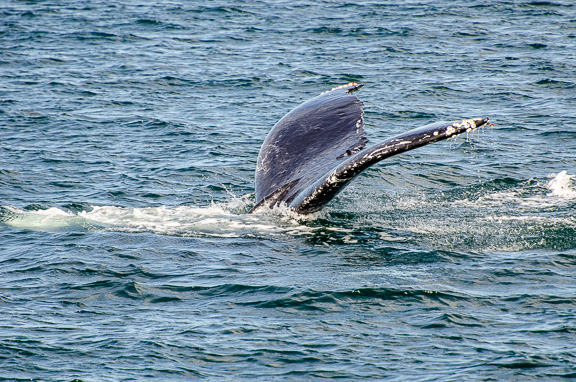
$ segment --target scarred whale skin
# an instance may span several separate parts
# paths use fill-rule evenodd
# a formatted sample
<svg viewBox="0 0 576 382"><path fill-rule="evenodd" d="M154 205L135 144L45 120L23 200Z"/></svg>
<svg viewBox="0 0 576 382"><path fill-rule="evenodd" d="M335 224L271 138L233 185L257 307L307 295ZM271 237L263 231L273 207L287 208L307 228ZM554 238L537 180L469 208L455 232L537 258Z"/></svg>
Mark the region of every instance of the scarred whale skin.
<svg viewBox="0 0 576 382"><path fill-rule="evenodd" d="M319 211L345 187L353 179L370 166L388 157L470 131L489 123L489 118L477 118L454 122L439 122L414 129L391 138L370 148L364 148L369 141L365 136L362 103L353 93L364 85L356 83L349 83L326 92L301 104L286 115L271 129L262 146L258 158L255 181L256 203L250 213L284 204L298 213L307 214Z"/></svg>

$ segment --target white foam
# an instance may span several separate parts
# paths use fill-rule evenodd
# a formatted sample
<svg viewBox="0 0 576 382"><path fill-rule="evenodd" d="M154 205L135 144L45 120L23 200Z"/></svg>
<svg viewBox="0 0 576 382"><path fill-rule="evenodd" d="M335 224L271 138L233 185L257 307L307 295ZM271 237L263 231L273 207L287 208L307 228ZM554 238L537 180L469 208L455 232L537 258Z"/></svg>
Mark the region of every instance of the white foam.
<svg viewBox="0 0 576 382"><path fill-rule="evenodd" d="M82 225L82 219L73 214L58 208L54 207L44 210L28 211L6 206L7 207L3 207L9 214L4 216L3 215L2 220L5 224L18 228L46 231L57 231L71 227Z"/></svg>
<svg viewBox="0 0 576 382"><path fill-rule="evenodd" d="M557 174L552 174L553 179L548 182L548 189L552 192L548 195L550 195L566 199L572 199L576 198L576 188L573 184L572 180L576 179L576 175L569 175L566 171L562 171Z"/></svg>
<svg viewBox="0 0 576 382"><path fill-rule="evenodd" d="M528 187L490 193L473 200L465 199L456 200L451 203L456 206L476 208L480 207L487 208L495 208L505 205L514 205L526 209L543 209L565 204L566 202L576 198L576 186L573 181L576 179L576 175L569 175L566 170L559 173L548 175L552 179L545 184L539 183L537 187Z"/></svg>
<svg viewBox="0 0 576 382"><path fill-rule="evenodd" d="M238 207L238 200L227 203L213 203L206 207L183 206L171 207L152 207L132 208L112 206L91 206L90 210L75 213L54 207L44 210L24 210L12 207L3 206L4 212L1 220L4 224L18 228L52 232L72 230L100 230L134 232L150 232L167 235L191 236L238 237L262 236L286 234L310 234L313 229L302 224L293 216L285 214L278 216L281 212L277 211L261 214L235 213L234 209Z"/></svg>

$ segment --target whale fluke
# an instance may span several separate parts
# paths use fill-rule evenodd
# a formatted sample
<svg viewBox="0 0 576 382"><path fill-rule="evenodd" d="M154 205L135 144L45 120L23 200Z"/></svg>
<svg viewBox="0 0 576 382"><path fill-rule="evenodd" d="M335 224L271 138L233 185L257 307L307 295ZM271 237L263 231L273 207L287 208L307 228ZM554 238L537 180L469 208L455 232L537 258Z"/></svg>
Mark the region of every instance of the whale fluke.
<svg viewBox="0 0 576 382"><path fill-rule="evenodd" d="M301 104L286 115L272 128L261 147L258 159L255 179L256 203L250 213L284 204L295 211L302 214L312 213L320 210L332 199L353 179L368 167L388 157L473 130L488 123L489 118L480 118L468 119L457 122L439 122L414 129L391 138L370 148L364 148L369 141L365 136L362 103L353 93L364 85L356 83L349 83L326 92Z"/></svg>

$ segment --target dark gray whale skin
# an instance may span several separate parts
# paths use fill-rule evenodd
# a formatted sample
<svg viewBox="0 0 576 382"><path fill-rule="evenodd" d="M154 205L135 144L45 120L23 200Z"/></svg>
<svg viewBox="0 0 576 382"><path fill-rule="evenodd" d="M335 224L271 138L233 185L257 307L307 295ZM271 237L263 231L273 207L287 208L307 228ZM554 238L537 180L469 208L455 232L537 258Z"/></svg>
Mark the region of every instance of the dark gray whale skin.
<svg viewBox="0 0 576 382"><path fill-rule="evenodd" d="M439 122L414 129L391 138L370 148L364 149L368 141L365 135L362 102L352 93L361 88L363 84L351 83L333 89L305 102L294 109L285 116L271 129L260 150L255 177L256 203L250 213L284 204L298 213L307 214L319 211L345 187L353 179L370 166L388 157L473 130L489 122L489 118L479 118L469 119L458 122Z"/></svg>

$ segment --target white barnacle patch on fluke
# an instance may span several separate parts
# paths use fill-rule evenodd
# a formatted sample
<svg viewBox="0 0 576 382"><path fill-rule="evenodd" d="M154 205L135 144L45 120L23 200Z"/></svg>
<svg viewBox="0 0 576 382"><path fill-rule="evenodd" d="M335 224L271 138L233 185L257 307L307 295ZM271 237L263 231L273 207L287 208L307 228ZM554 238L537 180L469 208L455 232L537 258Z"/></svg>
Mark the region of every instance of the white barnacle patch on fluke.
<svg viewBox="0 0 576 382"><path fill-rule="evenodd" d="M466 129L466 132L470 132L477 128L475 121L472 119L466 119L459 123L455 123L454 126L459 129L464 128Z"/></svg>
<svg viewBox="0 0 576 382"><path fill-rule="evenodd" d="M453 125L448 127L446 130L446 136L451 136L455 134L459 135L465 132L468 133L473 131L477 129L477 127L476 122L472 119L466 119L461 122L454 123ZM433 134L436 135L436 133Z"/></svg>
<svg viewBox="0 0 576 382"><path fill-rule="evenodd" d="M456 128L454 126L451 126L447 127L446 131L446 135L449 136L454 135L452 134L456 133Z"/></svg>
<svg viewBox="0 0 576 382"><path fill-rule="evenodd" d="M360 85L356 82L350 82L350 83L343 85L337 86L332 88L331 90L320 93L323 94L327 93L331 91L347 88L353 88L348 92L353 92L357 90L359 90L357 89L363 85L358 86Z"/></svg>
<svg viewBox="0 0 576 382"><path fill-rule="evenodd" d="M334 184L334 183L343 182L347 180L345 179L341 179L337 174L333 172L329 177L329 183Z"/></svg>

